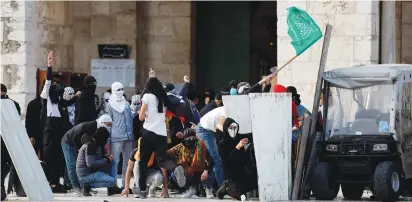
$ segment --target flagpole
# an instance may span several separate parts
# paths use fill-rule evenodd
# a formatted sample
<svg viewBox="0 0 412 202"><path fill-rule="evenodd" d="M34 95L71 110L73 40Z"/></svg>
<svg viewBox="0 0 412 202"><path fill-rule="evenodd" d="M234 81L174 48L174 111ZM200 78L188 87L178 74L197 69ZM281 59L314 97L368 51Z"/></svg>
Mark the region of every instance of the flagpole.
<svg viewBox="0 0 412 202"><path fill-rule="evenodd" d="M296 55L293 57L278 69L276 72L272 73L272 74L276 76L278 72L288 65L290 63L299 56L297 55Z"/></svg>

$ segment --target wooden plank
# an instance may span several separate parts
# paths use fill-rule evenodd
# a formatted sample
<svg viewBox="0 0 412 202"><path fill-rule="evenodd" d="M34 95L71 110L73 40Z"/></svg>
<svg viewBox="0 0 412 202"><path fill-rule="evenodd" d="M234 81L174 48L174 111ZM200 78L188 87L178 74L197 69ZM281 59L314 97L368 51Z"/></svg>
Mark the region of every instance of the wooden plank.
<svg viewBox="0 0 412 202"><path fill-rule="evenodd" d="M255 94L249 94L250 100L252 128L259 180L258 178L260 201L265 202L279 200L288 200L292 190L291 155L292 134L291 105L291 94L257 93Z"/></svg>
<svg viewBox="0 0 412 202"><path fill-rule="evenodd" d="M28 137L26 130L23 125L13 102L13 101L6 99L0 100L1 110L1 120L0 133L10 154L12 160L23 187L30 201L49 201L53 200L53 195L42 168Z"/></svg>
<svg viewBox="0 0 412 202"><path fill-rule="evenodd" d="M251 133L252 131L252 124L250 112L251 114L251 112L249 100L249 96L247 95L241 95L233 96L227 95L229 96L224 96L222 97L227 117L229 117L236 121L239 125L239 132L240 134L244 134Z"/></svg>
<svg viewBox="0 0 412 202"><path fill-rule="evenodd" d="M304 166L304 160L306 152L306 148L308 140L310 126L311 124L311 118L312 117L308 116L304 119L302 130L302 135L300 138L300 146L298 156L298 160L296 168L296 173L293 185L292 200L298 200L300 199L300 195L302 183Z"/></svg>
<svg viewBox="0 0 412 202"><path fill-rule="evenodd" d="M324 72L327 59L328 50L330 42L332 31L333 25L327 24L325 31L323 44L322 51L318 73L318 77L315 90L315 94L312 111L312 121L310 129L309 137L311 140L316 139L312 143L311 148L312 146L312 153L307 154L310 155L309 160L304 178L304 183L306 185L302 191L304 193L301 195L310 195L310 182L311 174L317 162L317 156L313 152L317 151L316 150L316 141L324 139L320 137L316 137L318 134L321 135L321 133L316 133L316 124L319 116L318 112L320 101L320 95L322 88L323 80L322 76Z"/></svg>

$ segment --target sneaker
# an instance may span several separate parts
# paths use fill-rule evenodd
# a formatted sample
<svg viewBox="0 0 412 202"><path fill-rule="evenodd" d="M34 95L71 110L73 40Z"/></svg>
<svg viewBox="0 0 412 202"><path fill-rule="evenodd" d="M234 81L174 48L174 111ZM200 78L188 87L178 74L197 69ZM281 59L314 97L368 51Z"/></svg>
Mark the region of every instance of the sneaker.
<svg viewBox="0 0 412 202"><path fill-rule="evenodd" d="M83 195L82 190L78 188L74 188L73 191L73 195L77 197L81 197Z"/></svg>
<svg viewBox="0 0 412 202"><path fill-rule="evenodd" d="M151 198L155 198L155 188L149 188L148 197Z"/></svg>
<svg viewBox="0 0 412 202"><path fill-rule="evenodd" d="M217 191L216 194L219 199L223 199L226 194L227 196L228 181L224 181Z"/></svg>
<svg viewBox="0 0 412 202"><path fill-rule="evenodd" d="M135 198L137 198L146 199L148 194L147 190L143 191L140 190L140 188L136 194L135 192Z"/></svg>
<svg viewBox="0 0 412 202"><path fill-rule="evenodd" d="M91 192L90 194L91 186L88 184L83 184L83 193L82 191L83 196L89 197L87 196L92 196Z"/></svg>
<svg viewBox="0 0 412 202"><path fill-rule="evenodd" d="M98 192L97 190L92 189L91 188L90 193L95 194L99 193Z"/></svg>
<svg viewBox="0 0 412 202"><path fill-rule="evenodd" d="M120 194L122 191L122 189L116 186L112 186L114 187L108 187L107 190L107 195L110 196L117 194Z"/></svg>
<svg viewBox="0 0 412 202"><path fill-rule="evenodd" d="M60 184L56 184L58 185L53 186L55 187L51 186L51 188L53 193L67 193L67 190Z"/></svg>
<svg viewBox="0 0 412 202"><path fill-rule="evenodd" d="M175 178L176 176L176 181L179 187L184 187L186 184L185 172L183 167L181 166L179 166L175 168L174 172Z"/></svg>
<svg viewBox="0 0 412 202"><path fill-rule="evenodd" d="M191 187L183 193L182 198L190 198L195 195L196 191L193 187Z"/></svg>
<svg viewBox="0 0 412 202"><path fill-rule="evenodd" d="M205 190L206 194L206 198L209 199L213 199L214 197L212 190L213 189L207 188Z"/></svg>

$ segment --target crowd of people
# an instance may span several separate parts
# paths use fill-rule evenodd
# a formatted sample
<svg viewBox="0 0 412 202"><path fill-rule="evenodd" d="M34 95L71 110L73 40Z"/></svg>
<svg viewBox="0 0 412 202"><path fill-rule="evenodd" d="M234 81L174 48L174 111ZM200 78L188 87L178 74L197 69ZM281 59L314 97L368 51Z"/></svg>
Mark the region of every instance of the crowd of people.
<svg viewBox="0 0 412 202"><path fill-rule="evenodd" d="M109 90L102 95L101 103L96 107L96 79L92 76L86 76L82 89L76 93L72 87L66 87L52 76L53 53L49 53L47 60L47 76L41 92L27 107L26 124L27 133L40 160L44 171L53 193L67 193L70 189L76 196L91 196L96 192L95 188L107 187L107 194L127 196L133 192L135 198L155 197L156 190L161 189L160 197L169 197L169 189L182 193L183 198L190 198L195 195L205 196L209 199L216 197L221 199L226 195L239 200L245 194L258 188L258 181L252 134L239 134L239 123L226 115L222 99L223 95L242 95L250 93L275 92L292 94L293 145L294 151L298 148L300 133L304 116L311 113L301 103L299 94L293 86L285 87L281 85L271 86L272 74L254 85L233 80L217 94L210 88L206 89L204 95L200 96L198 91L187 76L183 77L184 84L179 90L171 83L164 85L155 77L155 72L151 70L143 91L131 97L131 101L127 101L122 83L114 82ZM5 177L10 172L7 194L14 190L18 196L26 196L14 169L6 148L2 139L2 200L7 197L4 182ZM1 99L8 99L6 86L1 85ZM117 173L121 173L121 187L117 182ZM16 104L19 114L21 108ZM131 183L132 175L136 181ZM296 152L292 152L295 160Z"/></svg>

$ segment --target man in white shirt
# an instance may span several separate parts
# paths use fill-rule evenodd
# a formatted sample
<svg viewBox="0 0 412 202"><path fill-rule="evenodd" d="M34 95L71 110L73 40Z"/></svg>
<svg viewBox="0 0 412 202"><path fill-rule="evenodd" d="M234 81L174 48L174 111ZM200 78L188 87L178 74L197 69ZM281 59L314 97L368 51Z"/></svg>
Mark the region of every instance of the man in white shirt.
<svg viewBox="0 0 412 202"><path fill-rule="evenodd" d="M224 179L222 163L218 150L216 140L216 133L219 128L219 123L221 124L222 120L224 120L226 113L223 106L214 109L203 116L200 120L200 122L197 127L197 136L205 142L207 150L214 160L215 165L213 169L219 186L221 185Z"/></svg>
<svg viewBox="0 0 412 202"><path fill-rule="evenodd" d="M61 146L61 140L64 134L64 131L62 131L62 123L61 114L59 110L58 104L61 96L56 84L52 82L53 78L52 72L53 54L52 52L48 54L47 63L47 78L40 96L46 101L46 106L45 110L46 119L44 132L43 137L44 138L43 145L43 150L44 152L43 159L46 164L45 174L49 182L52 189L53 193L67 193L67 190L59 183L60 179L60 172L64 171L64 157Z"/></svg>

